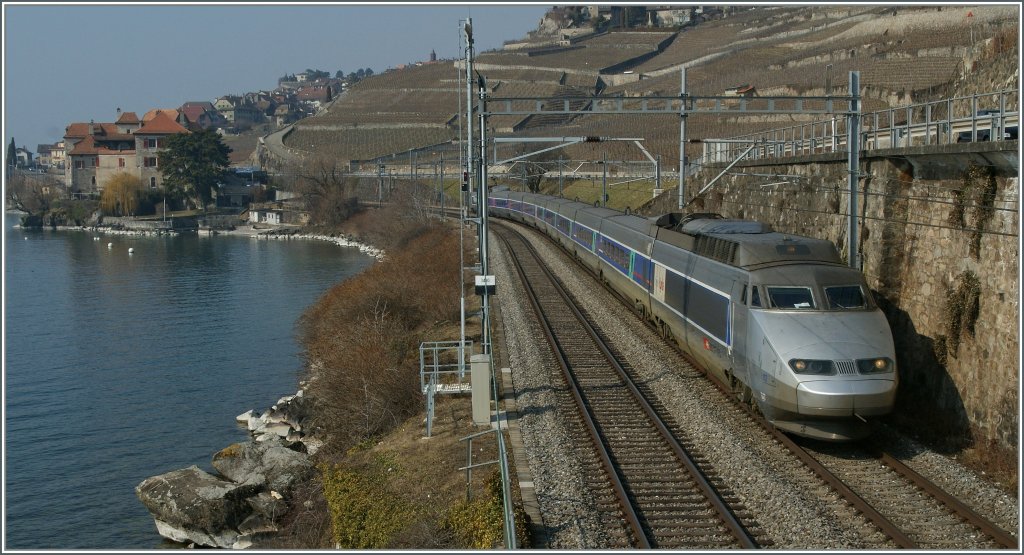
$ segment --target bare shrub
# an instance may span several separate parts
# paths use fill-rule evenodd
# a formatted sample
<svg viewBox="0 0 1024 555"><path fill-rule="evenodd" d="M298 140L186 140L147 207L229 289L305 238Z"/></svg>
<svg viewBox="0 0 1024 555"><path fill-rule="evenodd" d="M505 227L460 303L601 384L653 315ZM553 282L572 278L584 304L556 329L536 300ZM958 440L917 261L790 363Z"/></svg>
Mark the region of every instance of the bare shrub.
<svg viewBox="0 0 1024 555"><path fill-rule="evenodd" d="M52 183L48 181L28 178L19 172L14 174L7 182L5 189L5 199L7 207L36 215L47 212L59 196L59 189L56 183Z"/></svg>
<svg viewBox="0 0 1024 555"><path fill-rule="evenodd" d="M457 318L459 310L459 257L457 236L442 227L424 223L424 230L400 248L389 250L387 258L360 274L333 287L299 319L300 336L311 373L310 392L320 408L316 423L326 434L331 447L342 451L362 440L386 433L417 410L421 399L418 384L418 360L419 330L436 322Z"/></svg>
<svg viewBox="0 0 1024 555"><path fill-rule="evenodd" d="M304 198L306 208L310 216L310 224L317 226L336 227L353 215L358 209L358 202L355 192L358 180L346 174L337 160L327 156L321 156L309 161L295 163L289 171L293 176L292 188Z"/></svg>
<svg viewBox="0 0 1024 555"><path fill-rule="evenodd" d="M384 193L387 201L381 208L364 212L346 224L345 230L363 241L389 251L403 248L409 241L424 234L426 230L435 224L435 219L430 210L430 200L435 192L433 188L420 183L404 184Z"/></svg>
<svg viewBox="0 0 1024 555"><path fill-rule="evenodd" d="M119 172L107 180L101 196L100 203L101 208L105 213L117 216L132 216L136 214L143 191L143 183L141 178L125 172Z"/></svg>

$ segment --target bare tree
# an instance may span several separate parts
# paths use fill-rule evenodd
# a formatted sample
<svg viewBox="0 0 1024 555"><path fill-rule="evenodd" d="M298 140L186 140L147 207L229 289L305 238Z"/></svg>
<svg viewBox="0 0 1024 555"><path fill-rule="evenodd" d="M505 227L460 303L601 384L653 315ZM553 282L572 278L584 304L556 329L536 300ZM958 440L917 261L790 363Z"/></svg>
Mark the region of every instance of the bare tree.
<svg viewBox="0 0 1024 555"><path fill-rule="evenodd" d="M34 215L41 215L50 210L54 202L59 196L59 189L57 183L47 180L29 178L20 172L14 172L7 185L5 199L7 207Z"/></svg>
<svg viewBox="0 0 1024 555"><path fill-rule="evenodd" d="M292 165L293 187L295 191L302 196L306 209L310 214L310 224L331 227L338 226L358 210L358 198L356 194L357 179L346 174L336 159L322 156L308 161L302 161Z"/></svg>

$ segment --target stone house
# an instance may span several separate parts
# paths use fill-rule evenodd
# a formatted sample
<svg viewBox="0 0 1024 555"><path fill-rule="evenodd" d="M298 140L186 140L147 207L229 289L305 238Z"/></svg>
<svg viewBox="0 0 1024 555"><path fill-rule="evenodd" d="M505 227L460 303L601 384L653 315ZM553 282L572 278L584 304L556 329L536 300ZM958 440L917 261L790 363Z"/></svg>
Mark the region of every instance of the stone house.
<svg viewBox="0 0 1024 555"><path fill-rule="evenodd" d="M91 195L101 193L107 182L116 175L124 173L140 178L146 186L155 189L162 186L162 176L158 167L158 155L167 136L179 133L188 133L187 129L171 118L168 113L178 114L173 110L158 110L147 113L148 119L139 120L133 112L123 112L115 123L73 123L67 127L64 139L67 162L65 166L65 186L74 195Z"/></svg>
<svg viewBox="0 0 1024 555"><path fill-rule="evenodd" d="M297 92L296 95L299 101L312 102L318 101L323 104L329 101L333 98L333 92L331 86L327 85L313 85L300 88Z"/></svg>
<svg viewBox="0 0 1024 555"><path fill-rule="evenodd" d="M226 122L211 102L207 101L191 101L183 104L178 110L185 118L190 128L205 129L215 128L222 125Z"/></svg>
<svg viewBox="0 0 1024 555"><path fill-rule="evenodd" d="M47 168L55 165L54 160L54 153L59 150L62 150L63 147L56 144L38 144L36 151L36 165L42 167Z"/></svg>
<svg viewBox="0 0 1024 555"><path fill-rule="evenodd" d="M235 95L226 95L215 100L214 105L218 112L223 116L225 120L237 126L249 125L263 121L263 116L259 109L252 104L246 103L245 98Z"/></svg>

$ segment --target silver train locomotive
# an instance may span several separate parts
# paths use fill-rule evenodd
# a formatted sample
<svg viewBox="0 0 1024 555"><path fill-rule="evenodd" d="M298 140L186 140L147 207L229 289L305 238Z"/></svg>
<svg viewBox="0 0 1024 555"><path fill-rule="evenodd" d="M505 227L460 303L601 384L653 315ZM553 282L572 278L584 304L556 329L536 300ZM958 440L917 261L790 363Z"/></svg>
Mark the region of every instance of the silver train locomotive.
<svg viewBox="0 0 1024 555"><path fill-rule="evenodd" d="M874 302L862 274L843 264L833 242L775 232L766 223L727 219L715 214L671 215L648 219L561 198L523 192L497 191L489 194L488 209L491 215L528 223L543 231L603 279L667 337L733 389L740 398L754 405L779 429L797 435L832 441L860 440L869 433L868 420L892 411L898 382L893 341L888 321Z"/></svg>

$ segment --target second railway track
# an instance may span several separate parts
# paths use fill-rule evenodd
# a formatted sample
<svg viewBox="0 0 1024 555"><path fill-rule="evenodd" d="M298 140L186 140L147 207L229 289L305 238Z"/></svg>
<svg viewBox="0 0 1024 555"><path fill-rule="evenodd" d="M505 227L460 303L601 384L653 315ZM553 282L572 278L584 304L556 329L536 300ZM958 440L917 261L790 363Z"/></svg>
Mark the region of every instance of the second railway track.
<svg viewBox="0 0 1024 555"><path fill-rule="evenodd" d="M525 284L535 310L562 368L573 397L588 430L610 490L619 501L618 507L631 547L685 548L754 548L759 546L751 520L743 521L730 505L729 499L712 484L698 462L674 435L672 422L666 422L632 382L627 371L563 290L522 236L506 230L498 235L515 254L512 258Z"/></svg>
<svg viewBox="0 0 1024 555"><path fill-rule="evenodd" d="M903 477L914 472L896 469L902 464L892 456L869 460L864 448L860 454L815 454L822 459L821 470L814 471L833 491L846 499L849 506L889 537L889 543L877 543L874 535L851 520L850 526L864 537L865 547L884 548L885 544L914 549L992 549L1017 547L1017 538L978 516L951 495L914 477ZM596 404L604 403L603 395L623 396L622 384L586 378L584 382L598 385L599 393L591 393ZM739 544L720 543L720 537L702 544L698 541L681 543L677 540L658 539L656 535L650 545L662 547L689 547L697 545L716 547ZM572 350L588 344L575 340L564 340L564 344ZM627 452L640 449L640 444L622 443ZM650 524L640 519L639 530L653 531ZM564 310L549 310L558 321L564 316ZM533 255L516 254L522 260L531 259ZM635 435L631 429L623 428L623 435ZM764 535L764 545L771 545L771 540ZM592 343L589 350L592 354L598 350ZM755 522L744 513L746 523ZM560 351L565 350L558 341L554 340ZM596 483L603 481L599 478L587 480ZM907 495L896 496L899 491L906 491ZM543 301L544 306L554 305L549 301ZM792 450L790 457L801 456ZM880 475L876 480L869 479L874 474ZM855 470L858 465L868 470ZM644 514L644 510L637 510L638 515ZM730 393L724 392L726 397L733 397ZM719 485L724 491L728 487Z"/></svg>

